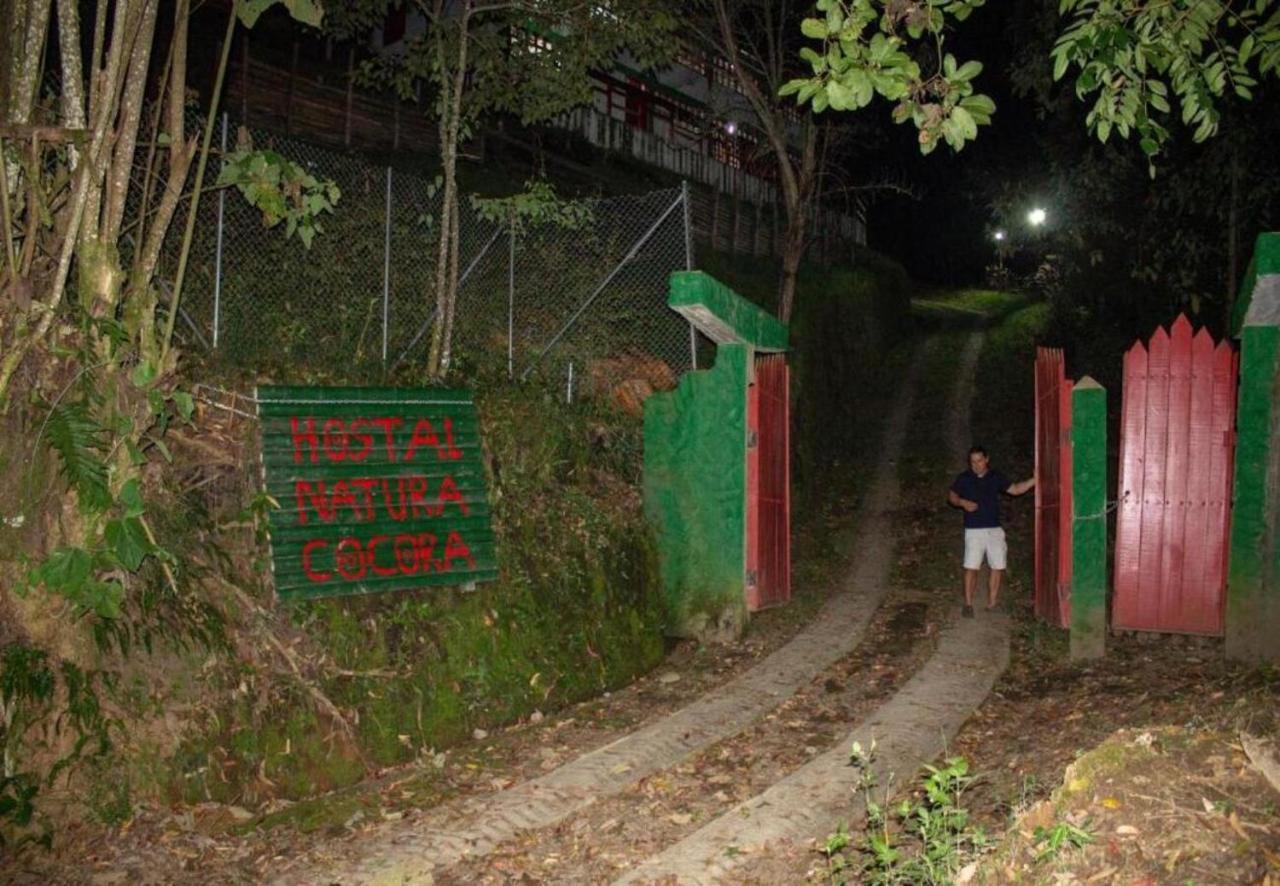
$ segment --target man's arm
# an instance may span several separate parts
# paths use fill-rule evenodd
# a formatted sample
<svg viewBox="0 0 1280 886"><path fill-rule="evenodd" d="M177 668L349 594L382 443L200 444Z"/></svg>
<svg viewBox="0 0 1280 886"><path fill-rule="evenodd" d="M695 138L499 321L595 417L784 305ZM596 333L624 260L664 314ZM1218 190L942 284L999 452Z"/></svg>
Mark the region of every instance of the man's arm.
<svg viewBox="0 0 1280 886"><path fill-rule="evenodd" d="M1034 476L1025 480L1019 482L1013 483L1006 489L1006 493L1013 496L1020 496L1024 494L1035 486L1036 480Z"/></svg>
<svg viewBox="0 0 1280 886"><path fill-rule="evenodd" d="M953 489L948 492L948 503L953 506L960 508L970 513L975 512L978 508L977 503L962 497Z"/></svg>

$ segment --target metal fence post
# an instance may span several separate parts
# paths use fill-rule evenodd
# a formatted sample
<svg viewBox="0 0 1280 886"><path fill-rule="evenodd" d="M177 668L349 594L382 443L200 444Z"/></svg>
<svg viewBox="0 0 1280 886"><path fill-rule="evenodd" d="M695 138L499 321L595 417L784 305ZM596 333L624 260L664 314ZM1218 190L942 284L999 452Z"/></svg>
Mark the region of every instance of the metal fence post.
<svg viewBox="0 0 1280 886"><path fill-rule="evenodd" d="M686 271L694 270L691 222L690 189L688 181L684 180L681 184L681 198L683 202L683 217L685 248L685 257ZM690 320L689 330L691 370L697 370L698 366L697 355L697 330Z"/></svg>
<svg viewBox="0 0 1280 886"><path fill-rule="evenodd" d="M222 269L226 188L219 189L215 257L214 300L213 313L212 346L215 351L219 345L220 304L222 285ZM221 166L226 164L228 116L225 112L222 116L221 137Z"/></svg>
<svg viewBox="0 0 1280 886"><path fill-rule="evenodd" d="M384 241L383 300L382 360L385 366L388 356L389 322L390 264L391 256L391 225L392 179L393 173L392 168L388 165L386 174Z"/></svg>
<svg viewBox="0 0 1280 886"><path fill-rule="evenodd" d="M509 379L514 378L514 293L515 285L514 268L516 244L516 235L513 210L510 227L508 281L508 373Z"/></svg>

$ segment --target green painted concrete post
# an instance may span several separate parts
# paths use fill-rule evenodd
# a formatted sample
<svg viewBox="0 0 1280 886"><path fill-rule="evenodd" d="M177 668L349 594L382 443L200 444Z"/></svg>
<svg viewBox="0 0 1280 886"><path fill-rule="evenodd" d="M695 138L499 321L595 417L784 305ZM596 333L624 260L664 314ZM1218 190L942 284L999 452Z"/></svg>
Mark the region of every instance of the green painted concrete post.
<svg viewBox="0 0 1280 886"><path fill-rule="evenodd" d="M1074 660L1100 658L1104 656L1107 624L1106 537L1106 391L1095 381L1087 376L1074 385L1072 396L1072 564L1070 654Z"/></svg>
<svg viewBox="0 0 1280 886"><path fill-rule="evenodd" d="M711 369L684 374L675 390L651 395L644 404L644 511L655 532L668 613L667 633L704 640L732 640L740 637L746 625L748 387L752 379L755 354L786 351L788 327L704 272L673 272L669 282L668 305L717 344L717 356Z"/></svg>
<svg viewBox="0 0 1280 886"><path fill-rule="evenodd" d="M1280 549L1277 534L1280 513L1280 445L1275 442L1280 406L1280 328L1273 325L1245 326L1242 332L1237 437L1226 617L1226 651L1229 658L1252 661L1280 659Z"/></svg>
<svg viewBox="0 0 1280 886"><path fill-rule="evenodd" d="M668 614L668 635L726 642L738 638L747 624L744 590L745 563L747 391L752 351L747 345L727 344L719 346L714 365L707 370L685 374L674 391L651 395L644 405L644 511L656 534Z"/></svg>

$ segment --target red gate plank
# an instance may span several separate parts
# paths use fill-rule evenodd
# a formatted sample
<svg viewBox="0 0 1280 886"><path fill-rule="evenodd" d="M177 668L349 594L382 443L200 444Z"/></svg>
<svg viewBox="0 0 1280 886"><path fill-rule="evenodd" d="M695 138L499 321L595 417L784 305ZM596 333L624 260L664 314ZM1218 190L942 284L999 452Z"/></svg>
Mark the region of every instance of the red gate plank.
<svg viewBox="0 0 1280 886"><path fill-rule="evenodd" d="M1184 538L1186 523L1186 494L1189 465L1189 435L1193 418L1190 411L1191 393L1190 385L1192 332L1190 323L1184 315L1180 315L1171 327L1169 362L1169 386L1166 473L1165 537L1161 552L1161 609L1157 617L1161 624L1180 623L1190 614L1188 603L1183 594Z"/></svg>
<svg viewBox="0 0 1280 886"><path fill-rule="evenodd" d="M1138 618L1132 603L1137 599L1140 569L1141 517L1144 494L1144 474L1146 425L1146 401L1148 354L1143 342L1136 342L1124 356L1122 398L1122 422L1120 435L1119 506L1116 535L1114 594L1112 621L1117 628L1131 624Z"/></svg>
<svg viewBox="0 0 1280 886"><path fill-rule="evenodd" d="M753 460L756 479L754 490L754 514L749 520L748 549L752 551L755 575L754 589L748 593L748 606L753 611L785 603L790 599L790 546L789 425L789 370L782 354L759 356L755 363L755 378L751 391L755 444L748 459Z"/></svg>
<svg viewBox="0 0 1280 886"><path fill-rule="evenodd" d="M1207 571L1208 533L1211 522L1208 510L1211 493L1210 467L1215 446L1213 412L1213 377L1215 344L1208 330L1203 328L1195 336L1192 345L1191 396L1191 416L1188 459L1191 466L1188 479L1186 497L1188 503L1184 537L1185 562L1182 577L1182 593L1192 604L1188 609L1188 617L1196 622L1206 621L1205 602L1208 598L1199 591L1205 584Z"/></svg>
<svg viewBox="0 0 1280 886"><path fill-rule="evenodd" d="M1034 397L1034 471L1039 480L1033 491L1034 514L1033 577L1033 602L1036 613L1040 616L1043 576L1043 562L1046 555L1043 522L1043 502L1048 484L1048 478L1045 464L1044 417L1043 393L1044 389L1043 370L1046 349L1037 347L1036 360L1033 369Z"/></svg>
<svg viewBox="0 0 1280 886"><path fill-rule="evenodd" d="M1162 548L1166 538L1165 526L1167 493L1166 488L1166 464L1168 421L1169 366L1169 337L1161 327L1151 339L1148 352L1146 434L1144 444L1144 490L1141 514L1138 610L1136 623L1130 626L1139 630L1155 630L1164 592L1160 569Z"/></svg>
<svg viewBox="0 0 1280 886"><path fill-rule="evenodd" d="M1040 619L1055 620L1055 586L1057 571L1057 513L1060 461L1058 455L1058 421L1060 414L1057 402L1057 369L1061 351L1050 348L1038 348L1035 369L1036 393L1036 469L1039 480L1035 489L1036 503L1036 528L1035 610Z"/></svg>
<svg viewBox="0 0 1280 886"><path fill-rule="evenodd" d="M1035 370L1035 458L1037 481L1035 489L1035 610L1038 617L1064 628L1069 620L1070 559L1071 457L1069 444L1071 385L1066 379L1063 353L1059 348L1037 348Z"/></svg>
<svg viewBox="0 0 1280 886"><path fill-rule="evenodd" d="M1236 380L1238 360L1229 343L1223 341L1215 351L1213 382L1213 426L1214 444L1210 468L1210 486L1213 497L1210 507L1210 531L1207 535L1208 548L1206 554L1208 567L1203 588L1207 597L1203 622L1190 629L1221 635L1223 628L1227 556L1234 443L1234 419Z"/></svg>
<svg viewBox="0 0 1280 886"><path fill-rule="evenodd" d="M1065 367L1060 352L1058 372L1059 408L1059 426L1058 445L1060 461L1059 480L1058 536L1056 540L1058 561L1056 596L1058 624L1066 629L1070 624L1070 594L1072 575L1072 562L1073 454L1070 436L1072 427L1072 382L1065 377Z"/></svg>

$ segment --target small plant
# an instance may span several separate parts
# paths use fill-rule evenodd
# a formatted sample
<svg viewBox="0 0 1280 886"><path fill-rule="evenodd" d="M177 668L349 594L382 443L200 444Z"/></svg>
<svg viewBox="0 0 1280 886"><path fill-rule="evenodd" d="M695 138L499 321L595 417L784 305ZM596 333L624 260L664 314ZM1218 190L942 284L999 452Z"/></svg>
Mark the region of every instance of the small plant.
<svg viewBox="0 0 1280 886"><path fill-rule="evenodd" d="M858 840L843 824L828 838L821 850L828 860L828 875L837 882L887 884L950 884L959 868L962 855L982 847L987 842L984 833L970 823L968 812L960 805L963 792L974 781L964 758L948 758L939 766L926 766L914 794L891 806L888 801L893 778L889 778L882 804L871 794L878 778L871 767L877 748L874 741L868 749L855 742L851 750L851 764L861 772L858 788L863 793L866 810L865 836Z"/></svg>
<svg viewBox="0 0 1280 886"><path fill-rule="evenodd" d="M1078 849L1090 844L1095 840L1089 830L1087 821L1081 827L1068 822L1060 822L1050 827L1036 827L1034 834L1033 841L1038 850L1035 859L1037 863L1055 858L1064 847Z"/></svg>

